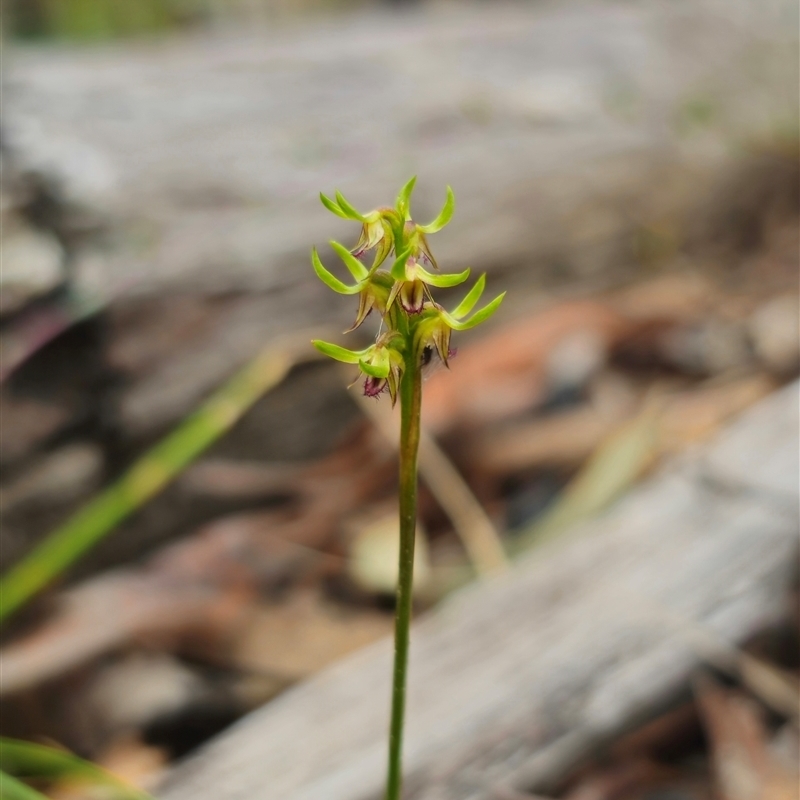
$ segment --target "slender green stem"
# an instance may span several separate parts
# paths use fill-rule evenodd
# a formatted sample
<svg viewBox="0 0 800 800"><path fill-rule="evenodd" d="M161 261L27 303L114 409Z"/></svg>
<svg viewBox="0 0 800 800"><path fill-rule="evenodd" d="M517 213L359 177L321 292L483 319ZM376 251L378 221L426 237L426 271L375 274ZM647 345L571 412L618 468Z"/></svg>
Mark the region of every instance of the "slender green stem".
<svg viewBox="0 0 800 800"><path fill-rule="evenodd" d="M419 361L413 352L407 358L400 385L401 418L399 503L400 537L399 572L396 601L395 646L389 750L389 764L387 782L386 800L399 800L402 780L402 768L401 763L411 611L417 499L417 456L420 434L421 390L421 375Z"/></svg>

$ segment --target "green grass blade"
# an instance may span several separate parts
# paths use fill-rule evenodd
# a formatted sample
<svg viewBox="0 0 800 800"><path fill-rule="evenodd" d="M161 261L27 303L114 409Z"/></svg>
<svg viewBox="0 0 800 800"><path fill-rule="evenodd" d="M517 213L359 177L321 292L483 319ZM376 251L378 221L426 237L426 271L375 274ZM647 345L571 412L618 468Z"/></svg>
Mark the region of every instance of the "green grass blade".
<svg viewBox="0 0 800 800"><path fill-rule="evenodd" d="M47 800L46 796L26 785L4 772L0 771L0 800Z"/></svg>
<svg viewBox="0 0 800 800"><path fill-rule="evenodd" d="M139 460L115 483L103 491L52 533L25 558L0 579L0 622L7 617L59 575L122 521L157 494L210 445L233 426L246 411L269 389L281 381L291 367L291 357L285 352L265 350L208 399L206 403Z"/></svg>
<svg viewBox="0 0 800 800"><path fill-rule="evenodd" d="M657 406L645 408L640 415L620 428L601 444L551 507L542 517L522 531L515 541L514 549L516 553L554 538L579 523L600 513L633 484L654 461L657 430Z"/></svg>
<svg viewBox="0 0 800 800"><path fill-rule="evenodd" d="M114 800L153 800L150 795L130 785L103 769L68 752L50 747L19 740L0 737L0 761L4 769L16 776L28 779L61 780L79 781L86 784L105 787L112 790ZM11 798L19 797L23 800L38 800L43 796L13 778L10 779L28 791L28 794L10 795ZM0 793L0 800L5 800L5 793Z"/></svg>

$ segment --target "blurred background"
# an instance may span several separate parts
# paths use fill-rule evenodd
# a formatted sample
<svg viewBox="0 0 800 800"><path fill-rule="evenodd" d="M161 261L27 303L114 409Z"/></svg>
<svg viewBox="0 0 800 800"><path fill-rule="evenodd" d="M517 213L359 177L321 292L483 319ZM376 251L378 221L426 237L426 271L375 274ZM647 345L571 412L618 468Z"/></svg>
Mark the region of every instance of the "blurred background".
<svg viewBox="0 0 800 800"><path fill-rule="evenodd" d="M456 217L430 241L442 270L488 272L488 297L509 290L492 323L458 337L451 370L430 364L422 420L433 439L423 470L417 582L420 613L502 563L591 519L662 465L693 453L754 404L796 379L800 365L798 337L798 7L794 1L410 0L5 0L2 21L2 203L0 568L51 576L43 593L23 588L3 624L2 734L61 745L151 790L169 767L246 714L339 658L391 633L396 548L394 436L388 398L365 407L350 370L316 359L309 338L340 338L356 310L317 281L308 258L313 245L333 269L329 238L354 246L359 231L323 209L317 195L339 189L361 211L390 203L409 176L418 175L412 214L423 222L436 216L449 183L456 194ZM789 612L758 639L756 651L791 684L797 679L797 619ZM714 759L713 737L692 734L702 711L689 711L662 736L696 759ZM796 728L771 717L762 739L786 738L782 770L796 768ZM709 798L715 780L710 770L690 793L668 797ZM568 777L563 798L600 772ZM644 797L645 778L626 793L590 797ZM56 784L51 797L84 796ZM36 550L55 532L59 546Z"/></svg>

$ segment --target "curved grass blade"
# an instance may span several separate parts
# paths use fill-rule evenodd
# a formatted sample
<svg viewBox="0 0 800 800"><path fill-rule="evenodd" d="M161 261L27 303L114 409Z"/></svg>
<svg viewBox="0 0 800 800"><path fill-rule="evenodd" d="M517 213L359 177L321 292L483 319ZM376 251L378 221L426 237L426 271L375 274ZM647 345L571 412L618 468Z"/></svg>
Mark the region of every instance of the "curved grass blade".
<svg viewBox="0 0 800 800"><path fill-rule="evenodd" d="M33 778L51 780L62 780L79 781L87 784L104 787L112 791L114 800L154 800L150 795L130 785L99 767L68 752L24 741L0 737L0 762L8 773L17 778ZM32 797L41 797L37 792ZM3 793L0 797L5 798Z"/></svg>
<svg viewBox="0 0 800 800"><path fill-rule="evenodd" d="M5 772L0 771L0 800L48 800L46 796L33 789Z"/></svg>
<svg viewBox="0 0 800 800"><path fill-rule="evenodd" d="M236 374L172 432L142 457L117 481L99 494L53 532L20 562L11 568L0 580L0 621L6 618L59 575L121 522L162 490L210 445L231 428L252 405L268 390L280 382L288 372L293 362L290 351L270 348L265 350Z"/></svg>

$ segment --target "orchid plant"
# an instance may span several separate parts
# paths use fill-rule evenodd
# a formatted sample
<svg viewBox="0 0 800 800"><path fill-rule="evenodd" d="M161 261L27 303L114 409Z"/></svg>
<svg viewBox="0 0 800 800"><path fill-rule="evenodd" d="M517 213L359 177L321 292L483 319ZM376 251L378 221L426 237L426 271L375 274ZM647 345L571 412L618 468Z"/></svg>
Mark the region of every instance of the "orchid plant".
<svg viewBox="0 0 800 800"><path fill-rule="evenodd" d="M429 224L419 225L411 218L410 201L416 178L411 178L400 191L394 207L381 207L362 215L337 190L334 201L321 193L322 204L335 215L361 224L361 236L352 251L337 242L329 243L356 282L344 283L324 267L315 248L312 252L312 263L317 276L330 288L343 295L357 295L359 300L355 321L347 333L359 327L373 310L381 316L381 326L372 346L356 351L318 340L312 342L319 351L335 360L359 366L365 396L375 397L388 392L393 406L399 397L401 410L399 489L400 533L399 571L396 602L395 645L386 800L399 800L401 787L401 760L411 608L417 500L417 453L419 444L422 383L421 368L434 350L446 367L453 353L450 347L451 333L472 328L489 318L502 302L505 292L471 315L485 288L485 275L481 275L460 303L449 313L432 296L432 288L451 288L467 281L470 269L456 274L441 273L426 238L442 229L452 218L455 202L450 186L442 212ZM391 268L381 269L391 256ZM363 263L372 252L372 264Z"/></svg>

